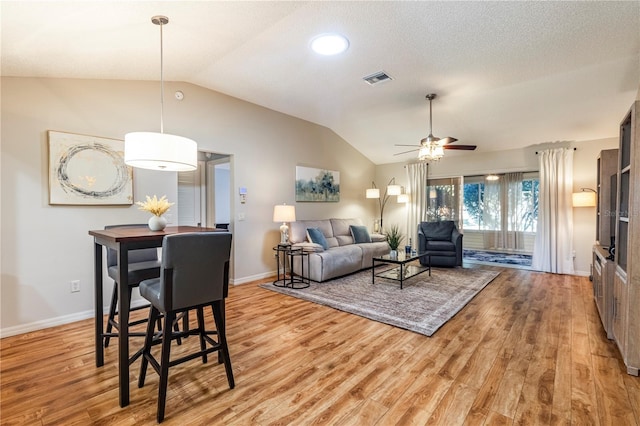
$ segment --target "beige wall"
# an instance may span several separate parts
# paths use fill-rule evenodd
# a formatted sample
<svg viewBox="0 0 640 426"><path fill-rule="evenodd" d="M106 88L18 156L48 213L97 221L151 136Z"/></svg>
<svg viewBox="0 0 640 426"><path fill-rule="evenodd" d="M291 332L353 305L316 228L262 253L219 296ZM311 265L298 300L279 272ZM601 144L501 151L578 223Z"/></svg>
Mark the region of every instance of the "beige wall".
<svg viewBox="0 0 640 426"><path fill-rule="evenodd" d="M159 87L157 82L19 78L3 77L2 81L1 214L1 330L2 336L93 316L93 243L86 231L101 228L106 224L147 222L147 214L132 206L94 207L48 205L48 164L46 130L52 130L122 139L125 133L138 130L159 131ZM276 269L271 249L279 240L278 224L272 222L273 205L284 202L296 205L298 218L359 217L366 220L374 215L374 207L365 201L364 190L374 176L374 165L329 129L190 84L167 81L165 85L165 131L189 137L197 141L201 150L232 155L232 216L245 215L244 221L233 220L233 282L240 283L270 275ZM294 203L294 184L296 164L340 171L342 200L337 203ZM177 200L176 174L135 169L134 174L134 199L139 200L148 194L166 195L171 200ZM248 188L247 203L240 204L238 194L239 186ZM81 293L70 293L70 280L81 280ZM185 93L181 103L172 95L178 89ZM171 214L176 219L178 206L173 206ZM105 294L110 294L110 283L105 286Z"/></svg>
<svg viewBox="0 0 640 426"><path fill-rule="evenodd" d="M146 222L147 214L133 207L48 206L48 166L46 130L54 130L122 139L126 132L138 130L157 131L159 126L158 82L19 78L3 77L1 87L1 159L0 332L3 336L72 321L92 316L93 296L92 241L86 231L114 223ZM271 221L273 205L284 202L296 205L298 218L360 217L369 227L379 215L376 200L365 200L364 193L373 178L382 187L393 177L403 186L407 181L404 163L374 165L329 129L186 83L166 82L165 87L165 131L186 136L198 141L201 150L232 155L233 282L241 283L271 275L275 267L271 247L279 240L278 225ZM431 177L538 169L534 151L547 147L539 144L526 149L487 153L454 153L432 166ZM319 167L340 171L341 177L341 201L337 203L294 203L295 165ZM608 139L576 142L574 188L595 186L595 160L600 150L617 147L617 137ZM590 261L589 252L595 238L595 209L574 209L574 242L577 273L588 274ZM134 196L137 201L148 194L167 195L170 200L177 200L176 174L136 170L134 176ZM396 223L406 230L406 206L392 198L385 209L385 225ZM240 185L248 189L247 204L240 204L237 192ZM69 293L69 280L81 280L81 293ZM177 90L184 91L185 99L179 103L172 95ZM235 220L240 213L246 217L244 221ZM110 293L110 283L105 285L105 294ZM177 205L171 213L177 218Z"/></svg>
<svg viewBox="0 0 640 426"><path fill-rule="evenodd" d="M538 170L538 159L534 152L554 146L572 146L578 148L574 153L574 191L578 191L583 187L596 188L596 159L602 149L618 148L618 137L603 139L560 144L540 144L525 148L486 153L475 152L463 153L446 153L444 158L430 167L429 178L471 175L483 175L491 172L498 173L514 171L531 171ZM573 208L574 226L573 246L576 253L574 268L577 275L590 275L591 248L595 241L596 208ZM376 183L386 184L391 177L395 177L398 184L406 186L407 180L406 170L403 163L392 163L376 167ZM385 209L385 223L398 223L406 234L406 206L395 203L395 197L391 198ZM611 130L614 135L617 131L617 126Z"/></svg>

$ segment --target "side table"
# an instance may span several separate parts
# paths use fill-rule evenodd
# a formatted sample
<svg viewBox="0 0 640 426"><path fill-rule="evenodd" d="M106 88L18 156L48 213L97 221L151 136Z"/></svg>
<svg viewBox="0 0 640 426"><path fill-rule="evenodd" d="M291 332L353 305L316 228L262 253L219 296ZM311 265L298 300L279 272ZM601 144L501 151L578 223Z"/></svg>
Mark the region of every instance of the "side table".
<svg viewBox="0 0 640 426"><path fill-rule="evenodd" d="M276 257L277 267L277 278L272 284L279 287L286 287L294 289L303 289L310 286L310 281L308 277L305 277L305 259L307 264L307 270L309 266L309 254L301 248L294 248L290 245L279 244L273 248ZM295 256L300 256L301 268L300 275L294 274L292 267Z"/></svg>

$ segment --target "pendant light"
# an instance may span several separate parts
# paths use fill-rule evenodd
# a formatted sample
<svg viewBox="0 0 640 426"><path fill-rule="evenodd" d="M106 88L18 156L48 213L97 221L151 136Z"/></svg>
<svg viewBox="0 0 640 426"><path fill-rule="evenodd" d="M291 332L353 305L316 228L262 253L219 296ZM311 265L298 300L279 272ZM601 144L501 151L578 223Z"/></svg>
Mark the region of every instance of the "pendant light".
<svg viewBox="0 0 640 426"><path fill-rule="evenodd" d="M133 132L125 134L125 163L130 166L140 168L165 171L191 171L197 169L197 146L196 142L185 137L164 133L163 122L164 97L163 64L163 28L169 21L166 16L153 16L151 20L153 24L160 26L160 78L161 82L160 113L160 133L154 132Z"/></svg>

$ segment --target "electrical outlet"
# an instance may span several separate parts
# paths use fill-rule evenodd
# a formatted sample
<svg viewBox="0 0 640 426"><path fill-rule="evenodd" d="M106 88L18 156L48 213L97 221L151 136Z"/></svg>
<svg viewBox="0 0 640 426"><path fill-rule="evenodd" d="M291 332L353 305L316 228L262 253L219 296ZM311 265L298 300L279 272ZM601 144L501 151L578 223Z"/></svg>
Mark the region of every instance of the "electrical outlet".
<svg viewBox="0 0 640 426"><path fill-rule="evenodd" d="M74 280L70 281L70 290L72 293L75 292L80 292L80 281L78 280Z"/></svg>

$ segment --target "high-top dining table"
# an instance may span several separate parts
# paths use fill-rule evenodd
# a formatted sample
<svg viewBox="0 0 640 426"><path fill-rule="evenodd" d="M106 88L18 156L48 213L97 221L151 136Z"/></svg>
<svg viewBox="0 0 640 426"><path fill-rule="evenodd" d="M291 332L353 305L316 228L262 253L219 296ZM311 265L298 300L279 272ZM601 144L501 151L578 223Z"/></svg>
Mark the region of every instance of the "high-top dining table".
<svg viewBox="0 0 640 426"><path fill-rule="evenodd" d="M103 247L117 250L118 268L118 320L120 324L118 338L119 403L122 408L129 404L129 366L131 362L129 354L129 329L130 299L128 279L128 251L133 250L147 248L161 247L164 236L183 233L204 232L229 232L223 229L188 226L167 227L162 231L151 231L147 226L136 228L111 228L107 230L90 230L88 234L94 237L95 332L95 354L96 366L100 368L104 363L103 335L104 331L103 304Z"/></svg>

